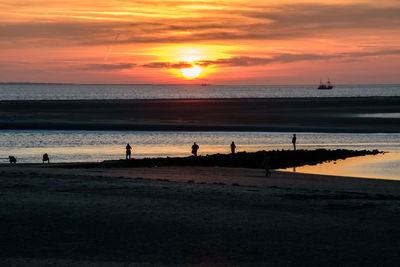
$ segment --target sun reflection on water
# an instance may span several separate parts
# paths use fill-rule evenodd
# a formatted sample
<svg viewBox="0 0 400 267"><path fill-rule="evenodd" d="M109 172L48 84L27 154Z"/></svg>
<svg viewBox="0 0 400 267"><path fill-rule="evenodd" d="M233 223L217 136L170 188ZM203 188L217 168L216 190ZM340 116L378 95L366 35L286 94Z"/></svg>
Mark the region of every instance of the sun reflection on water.
<svg viewBox="0 0 400 267"><path fill-rule="evenodd" d="M400 180L400 153L383 153L385 154L372 155L349 158L344 160L340 160L314 165L309 165L297 167L294 171L293 168L283 169L286 171L292 171L303 173L307 173L329 175L360 177L371 178L378 178Z"/></svg>

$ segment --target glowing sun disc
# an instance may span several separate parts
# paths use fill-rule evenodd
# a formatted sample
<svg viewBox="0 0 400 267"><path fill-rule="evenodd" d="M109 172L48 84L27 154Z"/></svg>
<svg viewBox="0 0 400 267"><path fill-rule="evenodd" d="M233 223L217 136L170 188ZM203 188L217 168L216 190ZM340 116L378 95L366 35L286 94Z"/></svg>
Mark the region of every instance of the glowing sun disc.
<svg viewBox="0 0 400 267"><path fill-rule="evenodd" d="M191 68L187 68L183 69L180 70L183 76L188 79L193 79L197 77L201 74L202 70L199 66L196 65Z"/></svg>

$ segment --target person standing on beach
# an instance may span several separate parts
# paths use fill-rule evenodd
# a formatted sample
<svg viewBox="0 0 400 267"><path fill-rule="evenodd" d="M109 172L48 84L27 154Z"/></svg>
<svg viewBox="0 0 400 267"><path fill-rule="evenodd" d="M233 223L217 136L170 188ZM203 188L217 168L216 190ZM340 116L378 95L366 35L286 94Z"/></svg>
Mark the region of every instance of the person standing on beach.
<svg viewBox="0 0 400 267"><path fill-rule="evenodd" d="M296 139L296 134L293 134L292 141L292 145L293 143L294 150L296 150L296 143L297 137Z"/></svg>
<svg viewBox="0 0 400 267"><path fill-rule="evenodd" d="M265 168L266 176L271 176L272 172L271 174L270 167L271 167L270 164L270 158L266 152L264 152L263 157L264 155L263 162L263 167Z"/></svg>
<svg viewBox="0 0 400 267"><path fill-rule="evenodd" d="M129 146L129 142L126 146L126 160L131 159L131 149L132 149L130 145Z"/></svg>
<svg viewBox="0 0 400 267"><path fill-rule="evenodd" d="M231 146L230 144L231 149L231 153L234 154L235 154L235 152L236 146L234 142L232 140Z"/></svg>
<svg viewBox="0 0 400 267"><path fill-rule="evenodd" d="M194 144L192 146L192 153L196 158L197 156L197 152L199 148L199 147L196 143L195 141Z"/></svg>

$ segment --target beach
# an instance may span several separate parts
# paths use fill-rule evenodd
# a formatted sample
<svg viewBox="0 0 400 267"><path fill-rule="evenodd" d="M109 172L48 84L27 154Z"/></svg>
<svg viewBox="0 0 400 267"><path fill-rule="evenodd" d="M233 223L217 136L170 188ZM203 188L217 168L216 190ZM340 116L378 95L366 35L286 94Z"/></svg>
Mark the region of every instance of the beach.
<svg viewBox="0 0 400 267"><path fill-rule="evenodd" d="M247 161L234 158L252 153L240 152L234 156L218 154L234 139L240 149L259 147L273 153L286 153L281 159L288 160L291 147L291 133L299 133L299 147L323 148L328 147L340 149L345 146L360 150L363 146L396 149L399 131L400 97L387 97L330 98L200 99L95 100L70 100L0 101L1 128L9 143L7 153L15 153L19 161L16 165L0 164L0 226L1 232L0 265L29 266L55 265L60 266L258 266L263 265L338 266L396 265L399 260L400 181L345 177L278 171L266 178L264 169L251 169L263 160L247 160L250 168L237 168ZM193 165L191 158L178 159L167 155L188 155L191 142L200 140L200 156ZM130 161L116 160L131 139L134 157L141 153L142 158ZM309 162L307 156L301 156L302 164L297 158L295 166L331 160L333 165L342 157L324 158L319 156ZM114 160L102 162L86 160L91 154L103 153ZM30 164L40 160L41 153L49 153L52 164ZM228 156L227 166L216 160ZM295 153L314 153L310 150L300 149ZM69 163L57 163L57 159L69 159ZM371 138L368 133L382 133ZM204 136L197 133L211 130ZM161 152L164 159L155 159ZM70 163L81 158L87 161ZM62 130L80 130L72 132Z"/></svg>
<svg viewBox="0 0 400 267"><path fill-rule="evenodd" d="M55 168L50 165L21 164L16 166L0 165L1 226L0 265L27 266L59 265L66 266L143 266L156 265L241 266L280 265L347 266L396 265L400 259L398 251L400 236L398 228L400 221L400 183L396 181L313 175L297 173L274 172L271 177L266 177L263 169L250 169L211 167L108 168Z"/></svg>
<svg viewBox="0 0 400 267"><path fill-rule="evenodd" d="M332 97L330 98L278 98L206 99L158 99L136 100L68 100L0 101L0 129L85 130L129 130L152 131L255 131L288 132L327 132L350 133L399 133L400 97ZM397 117L388 117L384 114L397 114Z"/></svg>

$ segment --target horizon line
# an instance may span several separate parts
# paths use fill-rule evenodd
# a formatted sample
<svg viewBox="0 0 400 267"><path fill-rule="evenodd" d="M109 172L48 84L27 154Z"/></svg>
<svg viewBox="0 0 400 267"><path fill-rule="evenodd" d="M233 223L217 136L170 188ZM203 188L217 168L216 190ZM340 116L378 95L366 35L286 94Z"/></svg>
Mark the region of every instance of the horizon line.
<svg viewBox="0 0 400 267"><path fill-rule="evenodd" d="M178 86L187 85L202 85L202 83L81 83L49 82L0 82L0 85L5 84L19 84L54 85L150 85L157 86L170 85L168 86L175 85L180 85ZM313 86L316 84L223 84L207 83L207 86ZM336 85L400 85L400 83L333 83Z"/></svg>

